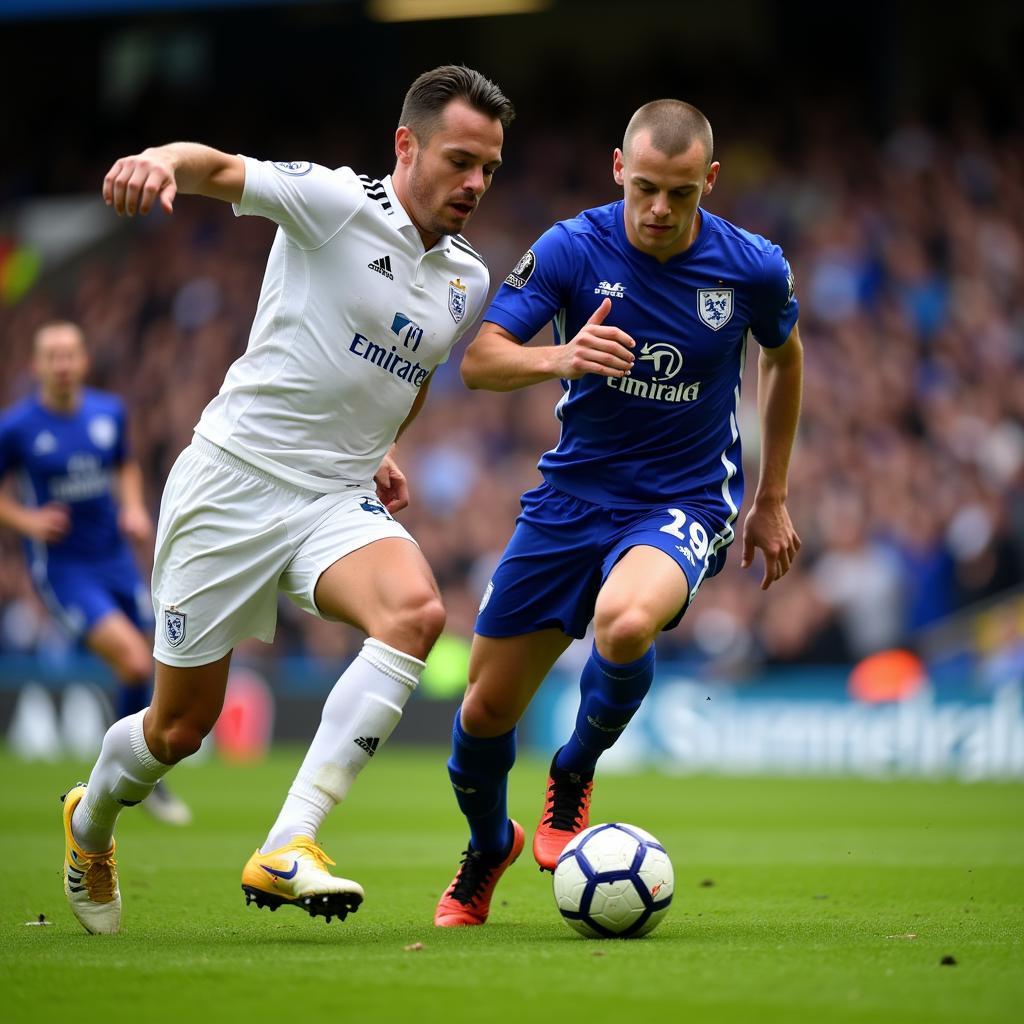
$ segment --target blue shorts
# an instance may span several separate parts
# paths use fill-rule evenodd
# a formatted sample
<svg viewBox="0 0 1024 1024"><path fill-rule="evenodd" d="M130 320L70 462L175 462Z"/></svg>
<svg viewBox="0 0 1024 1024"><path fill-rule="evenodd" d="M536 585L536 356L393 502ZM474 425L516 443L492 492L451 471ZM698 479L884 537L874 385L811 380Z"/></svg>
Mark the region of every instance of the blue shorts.
<svg viewBox="0 0 1024 1024"><path fill-rule="evenodd" d="M93 562L49 560L46 564L33 566L33 577L38 593L53 616L73 635L80 638L88 634L97 623L112 611L121 611L144 633L151 633L153 625L152 604L148 588L144 586L130 551L126 549L123 553L102 561Z"/></svg>
<svg viewBox="0 0 1024 1024"><path fill-rule="evenodd" d="M698 508L680 503L639 509L609 509L569 495L545 483L522 495L522 510L512 536L486 590L474 630L484 637L515 636L555 627L572 637L582 638L594 614L598 592L616 563L630 549L639 545L655 547L675 560L689 580L688 601L664 628L675 628L702 582L722 570L733 534L731 528L712 535L706 514Z"/></svg>

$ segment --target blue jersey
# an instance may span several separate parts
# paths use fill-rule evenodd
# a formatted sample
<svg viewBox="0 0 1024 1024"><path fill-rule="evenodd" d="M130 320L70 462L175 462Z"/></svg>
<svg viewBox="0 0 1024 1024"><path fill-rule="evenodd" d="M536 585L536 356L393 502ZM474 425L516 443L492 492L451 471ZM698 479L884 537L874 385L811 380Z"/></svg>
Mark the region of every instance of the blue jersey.
<svg viewBox="0 0 1024 1024"><path fill-rule="evenodd" d="M122 402L116 396L85 389L78 409L65 415L47 409L33 396L6 410L0 419L0 476L16 470L25 504L38 507L53 502L66 504L70 511L70 531L60 542L50 545L32 544L30 554L34 570L42 559L51 565L77 562L98 563L122 558L127 548L119 531L113 472L126 460L125 417Z"/></svg>
<svg viewBox="0 0 1024 1024"><path fill-rule="evenodd" d="M529 250L503 284L484 317L526 343L551 319L558 345L573 339L607 295L614 303L605 323L627 332L636 342L634 367L623 379L590 374L563 384L564 394L555 411L563 425L557 446L543 455L538 466L551 486L576 497L608 508L635 508L673 504L702 508L721 544L731 539L731 525L742 499L742 467L737 411L746 340L749 331L763 347L779 346L789 337L798 317L792 274L779 246L702 210L699 234L688 249L663 263L635 248L626 237L621 200L554 225Z"/></svg>

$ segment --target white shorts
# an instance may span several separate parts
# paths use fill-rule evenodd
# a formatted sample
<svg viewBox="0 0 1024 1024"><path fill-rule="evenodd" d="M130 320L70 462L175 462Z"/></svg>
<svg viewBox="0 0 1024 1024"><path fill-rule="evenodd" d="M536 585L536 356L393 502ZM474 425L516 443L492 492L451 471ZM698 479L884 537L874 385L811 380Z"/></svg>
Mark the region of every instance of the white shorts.
<svg viewBox="0 0 1024 1024"><path fill-rule="evenodd" d="M175 462L165 486L160 509L153 574L153 601L156 618L154 657L171 666L199 666L219 660L239 642L252 636L270 644L276 629L278 591L283 592L303 609L322 617L314 602L314 590L321 574L338 559L374 541L394 537L413 541L408 532L389 515L371 488L356 486L341 492L321 494L281 481L196 435Z"/></svg>

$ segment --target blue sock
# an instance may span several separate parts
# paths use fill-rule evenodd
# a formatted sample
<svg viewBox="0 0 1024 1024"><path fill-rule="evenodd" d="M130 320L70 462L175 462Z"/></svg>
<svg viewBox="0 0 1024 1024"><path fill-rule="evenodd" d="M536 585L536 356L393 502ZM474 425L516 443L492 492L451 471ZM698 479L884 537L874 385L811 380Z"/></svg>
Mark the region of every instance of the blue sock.
<svg viewBox="0 0 1024 1024"><path fill-rule="evenodd" d="M470 826L472 849L490 853L503 853L509 849L512 835L507 809L507 777L516 758L516 729L494 738L479 738L468 735L461 729L461 706L455 715L452 736L452 752L448 767L456 799Z"/></svg>
<svg viewBox="0 0 1024 1024"><path fill-rule="evenodd" d="M592 775L601 754L615 743L641 704L653 681L655 661L654 644L641 658L626 664L618 664L608 661L599 654L595 645L580 678L581 701L573 734L557 755L555 767L587 776Z"/></svg>
<svg viewBox="0 0 1024 1024"><path fill-rule="evenodd" d="M119 720L142 710L150 705L151 687L147 684L130 686L119 682L117 694L115 713L115 720Z"/></svg>

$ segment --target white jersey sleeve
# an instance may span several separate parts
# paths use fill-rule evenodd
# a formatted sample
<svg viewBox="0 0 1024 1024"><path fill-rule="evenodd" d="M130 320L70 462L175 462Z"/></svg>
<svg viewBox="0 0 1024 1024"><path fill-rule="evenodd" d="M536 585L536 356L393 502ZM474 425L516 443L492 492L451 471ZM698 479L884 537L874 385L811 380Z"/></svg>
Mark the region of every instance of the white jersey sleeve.
<svg viewBox="0 0 1024 1024"><path fill-rule="evenodd" d="M304 161L279 162L259 161L242 155L245 167L245 180L242 198L233 208L236 215L256 215L266 217L279 225L291 241L304 249L314 249L320 247L344 227L366 200L366 194L356 174L348 166L334 170Z"/></svg>

